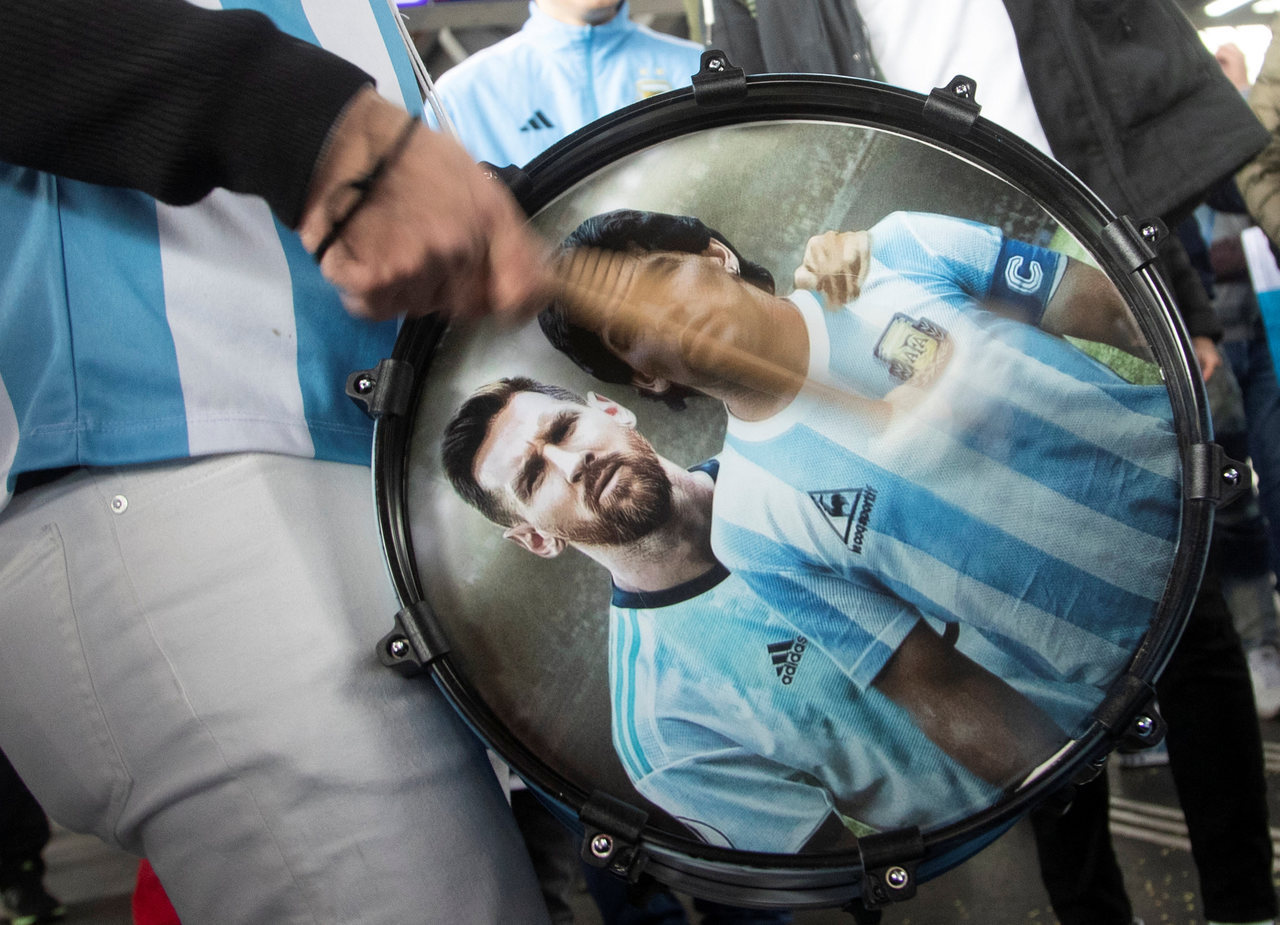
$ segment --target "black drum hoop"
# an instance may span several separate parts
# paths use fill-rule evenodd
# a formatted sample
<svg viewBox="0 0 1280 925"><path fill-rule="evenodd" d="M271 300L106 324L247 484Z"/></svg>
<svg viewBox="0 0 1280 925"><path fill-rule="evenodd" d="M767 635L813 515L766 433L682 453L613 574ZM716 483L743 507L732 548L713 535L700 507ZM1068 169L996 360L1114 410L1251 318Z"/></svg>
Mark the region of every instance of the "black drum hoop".
<svg viewBox="0 0 1280 925"><path fill-rule="evenodd" d="M1192 450L1213 440L1206 393L1198 376L1190 341L1165 284L1142 247L1142 225L1121 220L1079 180L1024 141L980 116L961 131L926 118L926 96L866 80L821 75L749 75L737 98L702 100L694 89L672 91L620 110L563 139L507 179L531 217L608 163L680 136L719 127L788 120L841 123L897 133L951 153L1002 179L1035 201L1088 249L1128 303L1162 370L1177 432L1184 479L1193 469ZM855 851L778 855L712 847L662 831L646 831L641 839L649 873L673 887L715 900L770 907L813 908L843 905L861 895L862 862ZM388 572L402 608L430 607L427 586L418 571L407 514L407 454L426 377L448 324L437 317L406 321L391 356L412 368L412 407L406 412L376 418L372 455L375 504ZM1153 622L1130 660L1128 676L1142 682L1118 693L1111 714L1126 722L1148 705L1154 680L1166 665L1193 604L1207 555L1214 499L1192 496L1184 487L1181 526L1171 576ZM1095 720L1072 748L1075 761L1065 760L1025 790L963 821L924 832L923 880L981 848L1046 798L1097 770L1127 729ZM534 790L560 807L570 825L592 795L566 781L513 735L459 674L445 647L429 664L430 676L481 739L520 773Z"/></svg>

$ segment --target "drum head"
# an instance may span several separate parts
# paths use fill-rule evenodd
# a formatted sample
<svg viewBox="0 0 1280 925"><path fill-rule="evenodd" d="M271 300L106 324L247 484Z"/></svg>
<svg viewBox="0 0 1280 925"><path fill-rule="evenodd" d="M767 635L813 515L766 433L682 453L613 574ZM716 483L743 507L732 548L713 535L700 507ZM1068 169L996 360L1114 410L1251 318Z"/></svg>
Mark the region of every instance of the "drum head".
<svg viewBox="0 0 1280 925"><path fill-rule="evenodd" d="M625 874L648 873L699 896L761 906L834 905L935 875L991 840L1040 800L1096 767L1143 707L1187 616L1205 554L1210 502L1185 497L1190 461L1209 439L1202 392L1188 372L1189 344L1155 275L1142 228L1116 218L1063 169L957 103L845 78L750 77L728 94L689 89L646 101L574 134L526 167L516 188L542 235L624 255L641 286L630 321L565 300L558 323L446 330L434 320L407 323L393 357L403 407L380 417L375 438L375 483L390 571L405 608L383 658L423 662L481 737L586 837L585 852Z"/></svg>

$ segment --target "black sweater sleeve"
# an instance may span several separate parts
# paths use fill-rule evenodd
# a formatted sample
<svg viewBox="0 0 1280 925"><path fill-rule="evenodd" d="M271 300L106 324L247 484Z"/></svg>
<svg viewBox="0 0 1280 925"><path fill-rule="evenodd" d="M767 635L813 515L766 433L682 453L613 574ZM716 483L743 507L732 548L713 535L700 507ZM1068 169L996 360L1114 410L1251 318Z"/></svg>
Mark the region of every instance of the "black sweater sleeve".
<svg viewBox="0 0 1280 925"><path fill-rule="evenodd" d="M290 228L298 223L313 169L332 126L349 99L372 79L353 64L278 31L266 17L253 11L206 11L180 0L1 0L0 5L0 160L95 183L136 188L172 205L195 202L216 187L262 196Z"/></svg>

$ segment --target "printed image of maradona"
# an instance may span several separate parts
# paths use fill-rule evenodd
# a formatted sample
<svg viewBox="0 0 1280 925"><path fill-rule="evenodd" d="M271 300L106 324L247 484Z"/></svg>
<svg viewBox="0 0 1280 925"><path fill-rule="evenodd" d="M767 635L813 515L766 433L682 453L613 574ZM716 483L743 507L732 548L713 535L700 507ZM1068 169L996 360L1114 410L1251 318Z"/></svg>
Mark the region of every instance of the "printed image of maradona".
<svg viewBox="0 0 1280 925"><path fill-rule="evenodd" d="M948 699L945 687L926 697L917 685L898 686L894 668L913 659L906 645L933 620L978 629L1002 655L1004 664L984 663L1056 722L1055 734L1075 735L1128 660L1155 613L1172 566L1180 513L1180 462L1169 400L1163 386L1131 383L1079 345L1147 359L1150 353L1116 288L1098 269L1058 253L1009 238L997 228L938 214L893 212L864 232L830 232L811 238L791 296L776 296L771 276L695 217L622 210L590 218L565 240L566 291L539 319L550 341L594 377L678 401L697 393L721 400L729 416L712 517L712 552L776 614L824 653L861 692L877 688L905 707L933 742L946 742L950 717L927 714ZM1041 735L1020 752L1044 760L1053 750ZM1066 687L1083 693L1070 709L1059 699Z"/></svg>
<svg viewBox="0 0 1280 925"><path fill-rule="evenodd" d="M987 807L1025 780L1062 739L1057 723L997 676L1008 660L974 629L923 617L871 683L860 687L841 665L716 559L711 547L712 511L721 492L716 460L687 469L664 457L635 428L635 416L615 402L514 376L477 389L446 425L442 446L443 468L458 494L503 529L503 535L535 555L551 559L572 546L607 570L612 583L608 656L614 750L637 790L706 843L752 851L787 853L849 847L858 834L910 825L944 825ZM947 696L972 706L946 710L943 722L919 721L916 711ZM1090 694L1067 683L1054 696L1073 709Z"/></svg>

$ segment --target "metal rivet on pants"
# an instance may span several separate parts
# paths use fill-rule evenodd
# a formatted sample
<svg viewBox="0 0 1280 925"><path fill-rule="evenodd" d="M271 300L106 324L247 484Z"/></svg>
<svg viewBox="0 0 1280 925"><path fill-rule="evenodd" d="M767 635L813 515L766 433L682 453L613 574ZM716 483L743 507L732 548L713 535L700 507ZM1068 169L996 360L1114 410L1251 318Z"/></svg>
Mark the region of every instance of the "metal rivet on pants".
<svg viewBox="0 0 1280 925"><path fill-rule="evenodd" d="M892 888L896 890L904 889L910 883L910 877L907 871L901 867L896 866L889 868L885 875L885 882Z"/></svg>
<svg viewBox="0 0 1280 925"><path fill-rule="evenodd" d="M122 495L117 495L112 498L110 505L111 509L115 514L120 514L125 512L128 506L128 501L126 497Z"/></svg>

